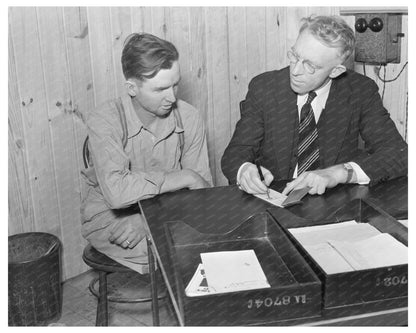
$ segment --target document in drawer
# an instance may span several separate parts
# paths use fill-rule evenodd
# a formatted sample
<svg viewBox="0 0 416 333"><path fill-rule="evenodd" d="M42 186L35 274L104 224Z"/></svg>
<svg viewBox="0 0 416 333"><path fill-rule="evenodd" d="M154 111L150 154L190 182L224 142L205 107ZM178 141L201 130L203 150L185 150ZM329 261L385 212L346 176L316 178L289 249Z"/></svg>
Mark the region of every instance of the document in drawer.
<svg viewBox="0 0 416 333"><path fill-rule="evenodd" d="M255 252L252 250L241 250L239 251L226 251L206 253L201 253L201 258L209 288L215 292L220 293L266 288L271 288L257 258Z"/></svg>
<svg viewBox="0 0 416 333"><path fill-rule="evenodd" d="M289 230L311 256L321 267L327 274L331 274L389 266L407 264L408 260L407 255L407 247L389 234L383 233L368 223L358 223L355 221L347 221L347 222L300 228L293 228Z"/></svg>

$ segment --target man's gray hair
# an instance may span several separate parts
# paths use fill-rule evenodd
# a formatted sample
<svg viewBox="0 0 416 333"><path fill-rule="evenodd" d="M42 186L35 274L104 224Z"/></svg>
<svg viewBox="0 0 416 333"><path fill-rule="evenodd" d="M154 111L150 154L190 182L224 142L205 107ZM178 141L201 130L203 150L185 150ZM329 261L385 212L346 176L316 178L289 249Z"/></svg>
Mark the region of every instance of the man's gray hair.
<svg viewBox="0 0 416 333"><path fill-rule="evenodd" d="M339 16L310 16L302 19L302 25L299 32L300 33L306 30L316 37L319 40L329 47L340 49L340 56L343 60L343 63L352 53L355 46L355 36L351 27Z"/></svg>

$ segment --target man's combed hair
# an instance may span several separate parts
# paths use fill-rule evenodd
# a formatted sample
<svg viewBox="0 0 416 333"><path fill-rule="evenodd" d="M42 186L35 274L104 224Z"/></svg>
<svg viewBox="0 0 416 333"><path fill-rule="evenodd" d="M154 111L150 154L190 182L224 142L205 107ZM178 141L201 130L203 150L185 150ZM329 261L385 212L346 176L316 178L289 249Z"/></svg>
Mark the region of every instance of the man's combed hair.
<svg viewBox="0 0 416 333"><path fill-rule="evenodd" d="M303 24L300 29L300 33L307 30L325 44L329 47L339 48L340 52L340 57L342 57L344 62L352 53L355 45L355 39L354 32L342 18L338 16L311 16L306 18L302 19Z"/></svg>
<svg viewBox="0 0 416 333"><path fill-rule="evenodd" d="M172 43L147 33L133 33L126 38L123 49L121 60L123 73L126 79L135 78L141 80L153 78L162 69L171 69L173 62L177 61L179 57L178 51Z"/></svg>

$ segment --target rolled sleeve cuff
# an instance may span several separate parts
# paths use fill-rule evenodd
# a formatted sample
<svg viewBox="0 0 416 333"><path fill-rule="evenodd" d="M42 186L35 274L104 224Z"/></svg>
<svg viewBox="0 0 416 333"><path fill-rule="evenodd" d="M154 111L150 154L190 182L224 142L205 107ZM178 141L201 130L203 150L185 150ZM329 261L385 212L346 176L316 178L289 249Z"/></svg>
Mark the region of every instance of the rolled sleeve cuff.
<svg viewBox="0 0 416 333"><path fill-rule="evenodd" d="M370 180L370 179L367 175L357 163L353 162L348 162L351 166L353 169L356 176L355 183L362 185L366 185L369 184Z"/></svg>
<svg viewBox="0 0 416 333"><path fill-rule="evenodd" d="M246 162L242 164L238 170L236 180L237 185L240 185L240 174L242 169L245 165L250 163L251 162Z"/></svg>

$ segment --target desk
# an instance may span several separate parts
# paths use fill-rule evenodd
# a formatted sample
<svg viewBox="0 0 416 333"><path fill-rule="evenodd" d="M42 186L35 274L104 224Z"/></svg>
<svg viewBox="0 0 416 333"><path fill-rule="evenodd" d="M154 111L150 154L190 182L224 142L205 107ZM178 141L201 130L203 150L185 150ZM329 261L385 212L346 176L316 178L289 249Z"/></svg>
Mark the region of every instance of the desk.
<svg viewBox="0 0 416 333"><path fill-rule="evenodd" d="M146 221L152 246L152 250L164 279L175 311L180 325L184 325L181 316L178 304L178 294L176 289L173 268L170 262L167 242L164 230L164 224L169 221L182 221L203 233L225 233L231 231L251 215L262 212L274 206L240 190L235 186L227 186L192 191L184 190L173 193L168 193L146 200L141 201L140 205ZM354 185L341 185L329 190L322 196L313 196L307 195L303 200L303 205L293 206L286 209L288 213L312 220L317 221L328 218L354 199L363 199L376 204L389 214L398 219L407 218L408 177L402 177L373 187ZM270 325L296 325L300 324L315 325L407 325L407 307L396 307L394 301L381 304L375 302L370 306L357 305L324 311L321 317L315 320L307 319L290 320L270 323ZM286 182L276 182L270 187L281 192Z"/></svg>

